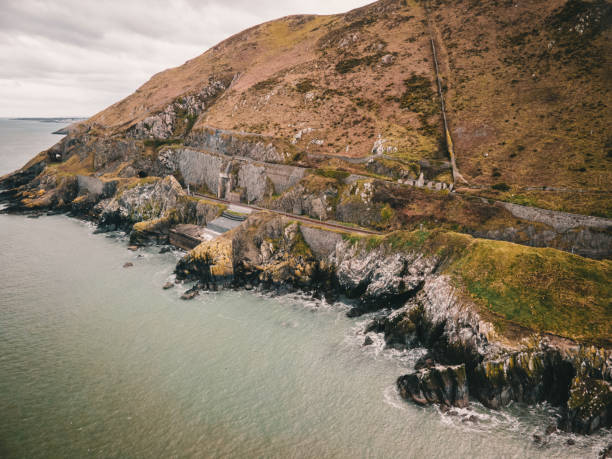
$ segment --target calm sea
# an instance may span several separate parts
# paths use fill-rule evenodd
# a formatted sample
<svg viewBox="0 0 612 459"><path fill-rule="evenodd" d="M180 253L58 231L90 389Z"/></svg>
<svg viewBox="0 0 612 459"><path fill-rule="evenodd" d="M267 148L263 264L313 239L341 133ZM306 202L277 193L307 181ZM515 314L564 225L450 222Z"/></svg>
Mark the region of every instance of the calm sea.
<svg viewBox="0 0 612 459"><path fill-rule="evenodd" d="M384 350L380 338L371 346L363 347L362 326L365 318L348 319L343 304L328 305L293 296L273 297L244 292L204 293L191 302L178 299L186 285L165 291L160 288L169 279L180 252L162 254L154 247L131 253L122 233L94 234L90 224L64 216L30 218L0 214L0 457L118 457L275 457L350 458L359 457L456 458L595 457L606 439L604 433L588 439L553 434L545 447L535 444L532 437L550 422L552 412L546 407L525 408L517 405L496 413L474 404L472 408L442 415L434 408L421 408L400 399L395 389L395 378L409 371L423 351L418 349L407 352ZM60 139L50 133L61 125L40 122L0 120L0 174L20 166L36 153ZM135 265L129 269L121 267L127 260ZM566 446L568 438L576 439L576 445Z"/></svg>

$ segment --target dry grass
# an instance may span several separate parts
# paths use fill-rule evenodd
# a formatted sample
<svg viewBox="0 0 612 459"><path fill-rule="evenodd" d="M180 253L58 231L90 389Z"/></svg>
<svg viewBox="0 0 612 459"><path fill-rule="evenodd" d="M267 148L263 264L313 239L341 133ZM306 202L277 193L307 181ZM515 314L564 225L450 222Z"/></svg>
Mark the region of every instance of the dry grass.
<svg viewBox="0 0 612 459"><path fill-rule="evenodd" d="M287 17L256 26L232 37L181 66L157 74L132 95L93 117L90 121L120 131L169 104L178 97L200 90L211 76L228 80L239 74L231 89L223 94L194 125L195 131L207 126L267 135L266 141L285 147L300 129L313 128L292 147L296 152L362 157L369 154L380 135L388 154L407 161L445 159L437 104L426 14L421 2L384 0L343 15ZM585 2L530 0L523 2L460 0L433 0L430 17L439 50L441 68L447 90L447 104L459 168L471 185L488 189L501 181L511 186L511 193L523 192L526 187L550 186L609 193L612 181L609 95L611 88L609 60L610 29L605 27L574 36L567 32L582 10L560 9L563 5L581 5ZM532 190L526 200L550 208L609 216L610 195L562 194L554 196ZM355 63L344 73L337 70L341 62ZM393 63L383 64L380 58L393 55Z"/></svg>

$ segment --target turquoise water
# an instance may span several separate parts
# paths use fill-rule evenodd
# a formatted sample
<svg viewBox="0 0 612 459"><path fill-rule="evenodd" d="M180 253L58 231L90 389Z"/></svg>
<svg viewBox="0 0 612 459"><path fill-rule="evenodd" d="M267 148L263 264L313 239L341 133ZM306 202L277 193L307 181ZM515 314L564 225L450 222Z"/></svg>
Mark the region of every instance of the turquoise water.
<svg viewBox="0 0 612 459"><path fill-rule="evenodd" d="M478 406L443 415L434 408L421 408L400 400L395 389L395 379L410 369L423 350L404 352L384 350L379 338L373 346L363 347L362 319L348 319L343 304L329 305L294 296L273 297L247 292L204 293L189 303L178 298L188 285L180 285L165 291L160 288L170 278L180 252L159 254L156 247L131 253L122 234L94 234L92 225L63 216L30 218L0 214L0 457L483 457L595 457L606 439L604 434L586 439L553 434L547 446L535 445L531 436L547 425L553 413L545 407L525 408L516 406L495 413ZM41 126L35 138L41 141L58 125ZM14 163L24 163L35 144ZM566 446L567 438L576 438L577 445ZM122 268L127 260L135 266Z"/></svg>

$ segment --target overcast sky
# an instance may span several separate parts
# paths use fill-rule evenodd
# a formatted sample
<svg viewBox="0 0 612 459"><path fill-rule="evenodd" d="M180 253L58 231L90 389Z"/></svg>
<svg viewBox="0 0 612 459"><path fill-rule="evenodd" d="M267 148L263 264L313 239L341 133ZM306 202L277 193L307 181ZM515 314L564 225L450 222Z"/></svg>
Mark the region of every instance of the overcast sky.
<svg viewBox="0 0 612 459"><path fill-rule="evenodd" d="M177 66L198 55L225 38L244 29L262 22L291 14L310 13L326 14L343 12L369 3L373 0L195 0L0 0L0 117L27 116L90 116L131 93L154 74L164 69Z"/></svg>

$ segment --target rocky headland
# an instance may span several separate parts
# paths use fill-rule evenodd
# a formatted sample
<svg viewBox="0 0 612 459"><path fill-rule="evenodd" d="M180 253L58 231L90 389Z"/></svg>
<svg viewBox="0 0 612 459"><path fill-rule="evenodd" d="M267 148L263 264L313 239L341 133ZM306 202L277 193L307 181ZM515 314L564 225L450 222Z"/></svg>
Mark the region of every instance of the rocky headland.
<svg viewBox="0 0 612 459"><path fill-rule="evenodd" d="M412 2L384 0L343 15L289 17L258 26L228 39L180 67L160 73L127 98L87 120L70 126L65 137L19 170L0 179L3 212L64 212L95 221L101 230L127 230L133 244L166 243L176 225L206 226L228 212L229 202L252 206L254 212L236 227L196 246L176 265L176 278L196 282L187 299L202 289L237 288L308 292L331 301L344 297L352 302L351 316L369 315L364 335L380 334L388 347L424 346L430 351L413 372L397 379L398 393L417 404L464 408L474 399L495 410L514 402L532 404L547 402L560 408L557 428L587 434L612 425L612 222L610 215L609 147L603 131L605 80L593 55L609 46L610 3L573 1L533 2L516 8L491 2ZM499 93L482 95L483 77L464 72L467 58L496 74ZM451 130L439 127L441 90L445 89ZM477 33L479 21L498 31L496 44ZM439 47L441 76L433 72L431 40ZM551 80L574 84L563 95L550 89ZM573 93L571 88L589 87L588 95ZM446 84L436 93L438 76ZM542 39L553 45L536 48ZM525 61L513 59L519 49ZM589 126L588 140L581 134ZM592 71L587 79L581 69Z"/></svg>

